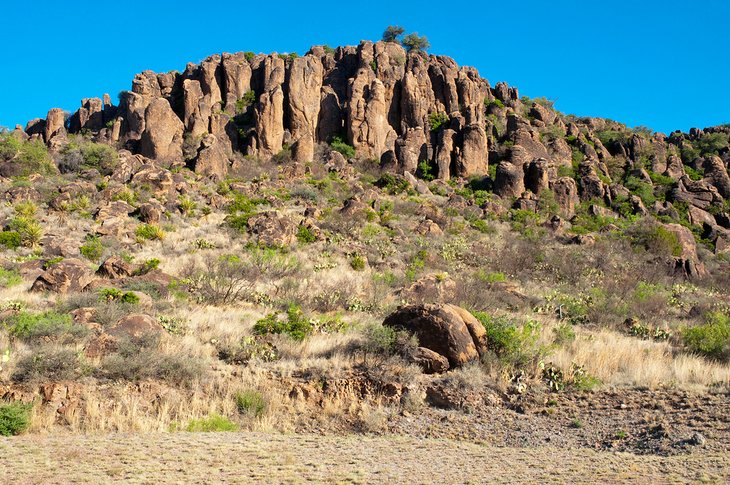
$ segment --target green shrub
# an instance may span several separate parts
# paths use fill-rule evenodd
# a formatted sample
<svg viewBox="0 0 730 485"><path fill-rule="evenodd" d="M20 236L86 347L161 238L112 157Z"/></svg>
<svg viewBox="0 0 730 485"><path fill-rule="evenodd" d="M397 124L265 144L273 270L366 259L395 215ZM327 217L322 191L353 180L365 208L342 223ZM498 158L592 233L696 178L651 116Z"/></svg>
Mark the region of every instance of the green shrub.
<svg viewBox="0 0 730 485"><path fill-rule="evenodd" d="M0 234L0 245L1 245L8 249L17 249L22 245L22 241L20 233L16 231L2 231Z"/></svg>
<svg viewBox="0 0 730 485"><path fill-rule="evenodd" d="M85 257L90 260L94 262L98 262L101 257L102 257L104 250L101 240L97 235L87 236L85 243L79 248L80 253Z"/></svg>
<svg viewBox="0 0 730 485"><path fill-rule="evenodd" d="M434 181L435 177L436 168L431 160L423 160L419 162L416 172L416 176L424 180L429 181Z"/></svg>
<svg viewBox="0 0 730 485"><path fill-rule="evenodd" d="M0 162L10 162L17 163L20 167L20 177L26 177L34 173L49 174L53 172L53 165L46 146L41 140L20 140L10 133L2 133L0 136Z"/></svg>
<svg viewBox="0 0 730 485"><path fill-rule="evenodd" d="M96 169L103 175L111 175L114 171L118 163L118 155L116 150L112 147L106 144L96 143L77 137L71 141L61 150L58 160L58 166L61 173L76 172L83 169Z"/></svg>
<svg viewBox="0 0 730 485"><path fill-rule="evenodd" d="M33 405L30 403L26 404L19 401L4 404L0 404L0 436L9 436L18 435L24 432L30 425L31 420L30 415Z"/></svg>
<svg viewBox="0 0 730 485"><path fill-rule="evenodd" d="M0 287L9 288L20 284L24 281L17 270L9 270L4 268L0 268Z"/></svg>
<svg viewBox="0 0 730 485"><path fill-rule="evenodd" d="M356 254L351 257L350 264L351 268L356 271L363 271L366 266L366 258L359 254Z"/></svg>
<svg viewBox="0 0 730 485"><path fill-rule="evenodd" d="M628 230L634 244L641 246L648 251L659 256L670 256L679 257L682 253L682 246L677 235L673 232L660 225L643 222L640 221Z"/></svg>
<svg viewBox="0 0 730 485"><path fill-rule="evenodd" d="M80 325L75 325L70 315L59 313L55 311L48 311L41 313L33 313L24 311L6 318L4 323L10 335L16 338L28 341L39 339L47 339L67 336L76 339L83 337L88 333L88 329Z"/></svg>
<svg viewBox="0 0 730 485"><path fill-rule="evenodd" d="M251 105L252 106L256 101L256 93L252 90L248 90L243 97L237 100L235 104L236 108L236 113L239 114L245 113Z"/></svg>
<svg viewBox="0 0 730 485"><path fill-rule="evenodd" d="M435 132L439 130L443 126L450 121L449 116L445 113L441 113L436 112L430 113L428 119L430 130Z"/></svg>
<svg viewBox="0 0 730 485"><path fill-rule="evenodd" d="M393 25L387 27L383 34L382 39L385 42L396 42L398 38L404 34L405 29L399 26L391 26Z"/></svg>
<svg viewBox="0 0 730 485"><path fill-rule="evenodd" d="M391 194L398 194L407 191L409 188L409 184L405 178L389 173L385 173L376 181L375 185L380 188Z"/></svg>
<svg viewBox="0 0 730 485"><path fill-rule="evenodd" d="M257 390L250 389L237 393L235 396L236 405L240 413L255 417L260 417L265 413L268 404L264 396Z"/></svg>
<svg viewBox="0 0 730 485"><path fill-rule="evenodd" d="M430 44L425 36L419 36L416 32L409 34L402 39L401 43L407 52L418 51L424 51L430 48Z"/></svg>
<svg viewBox="0 0 730 485"><path fill-rule="evenodd" d="M165 235L164 231L158 226L153 224L142 224L136 228L135 233L138 240L160 240L164 239Z"/></svg>
<svg viewBox="0 0 730 485"><path fill-rule="evenodd" d="M646 183L635 177L631 176L627 178L625 184L626 188L636 195L640 197L646 206L650 206L656 201L656 197L654 193L654 188L652 184L647 182Z"/></svg>
<svg viewBox="0 0 730 485"><path fill-rule="evenodd" d="M99 300L106 302L116 302L134 305L139 304L140 300L139 296L132 292L126 292L116 288L103 288L99 290Z"/></svg>
<svg viewBox="0 0 730 485"><path fill-rule="evenodd" d="M682 331L682 336L684 344L689 350L714 359L726 361L730 359L730 315L724 313L716 312L708 315L704 324L687 328Z"/></svg>
<svg viewBox="0 0 730 485"><path fill-rule="evenodd" d="M305 316L300 307L296 305L290 305L286 314L286 319L282 319L279 314L275 313L270 314L254 323L253 332L260 335L271 334L285 334L296 340L302 340L314 331L313 322Z"/></svg>
<svg viewBox="0 0 730 485"><path fill-rule="evenodd" d="M346 158L351 158L355 157L356 153L354 147L353 147L342 140L342 138L338 136L334 136L330 143L330 147L334 150L342 154Z"/></svg>
<svg viewBox="0 0 730 485"><path fill-rule="evenodd" d="M232 432L238 430L238 426L228 418L216 414L212 414L205 418L190 420L183 430L189 432Z"/></svg>
<svg viewBox="0 0 730 485"><path fill-rule="evenodd" d="M540 324L534 321L529 321L520 326L505 317L497 317L484 312L474 312L474 316L481 322L486 331L488 348L505 364L517 367L526 365L541 354L543 350L536 345L540 334Z"/></svg>
<svg viewBox="0 0 730 485"><path fill-rule="evenodd" d="M309 227L303 225L299 225L296 237L300 244L307 244L315 242L317 238L315 234Z"/></svg>

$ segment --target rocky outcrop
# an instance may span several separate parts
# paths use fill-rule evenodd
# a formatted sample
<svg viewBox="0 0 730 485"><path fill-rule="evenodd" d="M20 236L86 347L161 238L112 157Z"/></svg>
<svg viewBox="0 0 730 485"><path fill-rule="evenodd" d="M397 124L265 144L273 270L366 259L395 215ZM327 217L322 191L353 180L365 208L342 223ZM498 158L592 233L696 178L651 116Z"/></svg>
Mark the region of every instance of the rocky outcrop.
<svg viewBox="0 0 730 485"><path fill-rule="evenodd" d="M156 98L146 107L144 116L146 130L142 134L140 142L140 153L148 158L166 160L180 159L182 155L183 132L184 128L183 123L174 112L166 99Z"/></svg>

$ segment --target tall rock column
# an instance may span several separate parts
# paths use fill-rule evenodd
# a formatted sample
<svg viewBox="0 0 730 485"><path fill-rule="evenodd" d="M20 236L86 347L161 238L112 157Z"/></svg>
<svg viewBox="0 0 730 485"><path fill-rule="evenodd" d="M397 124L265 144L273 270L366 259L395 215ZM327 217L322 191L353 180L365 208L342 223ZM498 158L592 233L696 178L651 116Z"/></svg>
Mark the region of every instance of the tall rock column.
<svg viewBox="0 0 730 485"><path fill-rule="evenodd" d="M320 103L323 75L323 66L319 59L311 55L293 59L288 78L288 109L292 141L296 143L295 160L301 162L312 161L314 154L315 135L317 131L317 125L320 109Z"/></svg>

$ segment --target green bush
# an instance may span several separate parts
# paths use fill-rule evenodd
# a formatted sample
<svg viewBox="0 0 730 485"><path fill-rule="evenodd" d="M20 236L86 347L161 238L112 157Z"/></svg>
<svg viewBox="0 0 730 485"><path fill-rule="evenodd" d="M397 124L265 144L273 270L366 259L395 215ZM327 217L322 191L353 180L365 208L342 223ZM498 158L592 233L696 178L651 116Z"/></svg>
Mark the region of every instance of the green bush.
<svg viewBox="0 0 730 485"><path fill-rule="evenodd" d="M408 190L410 185L405 178L389 173L384 173L375 183L376 186L391 194L398 194Z"/></svg>
<svg viewBox="0 0 730 485"><path fill-rule="evenodd" d="M43 231L40 225L32 216L24 215L17 215L11 219L8 225L10 231L18 234L19 236L21 245L25 247L35 247L40 241L43 235Z"/></svg>
<svg viewBox="0 0 730 485"><path fill-rule="evenodd" d="M116 150L112 147L106 144L96 143L78 137L70 142L61 150L58 160L59 170L64 173L75 172L85 169L96 169L103 175L111 175L114 171L118 163L118 155Z"/></svg>
<svg viewBox="0 0 730 485"><path fill-rule="evenodd" d="M132 292L126 292L116 288L103 288L99 290L99 300L105 302L116 302L134 305L139 304L140 300L139 296Z"/></svg>
<svg viewBox="0 0 730 485"><path fill-rule="evenodd" d="M682 253L682 247L677 235L664 227L656 224L649 224L640 221L630 229L629 234L635 244L641 246L648 251L659 256L670 256L679 257Z"/></svg>
<svg viewBox="0 0 730 485"><path fill-rule="evenodd" d="M254 323L253 332L260 335L271 334L285 334L296 340L302 340L314 331L314 327L313 322L308 318L304 314L300 307L296 305L290 305L286 314L286 319L282 319L279 314L275 313L270 314Z"/></svg>
<svg viewBox="0 0 730 485"><path fill-rule="evenodd" d="M238 426L228 418L216 414L212 414L205 418L190 420L183 430L189 432L232 432L238 430Z"/></svg>
<svg viewBox="0 0 730 485"><path fill-rule="evenodd" d="M489 350L495 354L502 363L517 367L526 365L540 355L545 350L538 347L537 343L540 335L540 326L537 322L529 321L520 326L505 317L493 316L484 312L474 312L474 316L481 322L486 331Z"/></svg>
<svg viewBox="0 0 730 485"><path fill-rule="evenodd" d="M237 393L235 396L236 405L240 413L255 417L260 417L265 413L268 404L265 398L259 391L250 389Z"/></svg>
<svg viewBox="0 0 730 485"><path fill-rule="evenodd" d="M366 260L363 256L359 254L354 254L356 255L353 255L350 261L350 265L353 270L358 271L362 271L365 269L366 265Z"/></svg>
<svg viewBox="0 0 730 485"><path fill-rule="evenodd" d="M249 107L253 105L256 101L256 93L252 90L248 90L243 97L237 100L235 104L236 108L236 113L241 114L247 111Z"/></svg>
<svg viewBox="0 0 730 485"><path fill-rule="evenodd" d="M0 436L9 436L18 435L24 432L31 424L30 413L33 406L31 403L27 404L18 401L5 404L0 404Z"/></svg>
<svg viewBox="0 0 730 485"><path fill-rule="evenodd" d="M298 227L297 235L296 236L298 241L303 244L307 244L315 242L317 238L315 234L309 227L302 225Z"/></svg>
<svg viewBox="0 0 730 485"><path fill-rule="evenodd" d="M16 231L2 231L0 234L0 245L1 245L8 249L15 249L19 248L22 244L22 239L20 233Z"/></svg>
<svg viewBox="0 0 730 485"><path fill-rule="evenodd" d="M704 324L687 328L682 331L682 336L684 344L689 350L714 359L726 361L730 359L730 315L724 313L716 312L708 315Z"/></svg>
<svg viewBox="0 0 730 485"><path fill-rule="evenodd" d="M59 313L55 311L48 311L41 313L34 313L23 311L5 318L4 324L11 336L27 341L39 339L48 339L68 336L74 339L80 338L84 336L88 333L88 329L80 325L75 325L70 315Z"/></svg>
<svg viewBox="0 0 730 485"><path fill-rule="evenodd" d="M334 136L330 143L330 147L334 150L342 154L346 158L351 158L355 157L356 153L354 147L353 147L342 140L342 138L338 136Z"/></svg>
<svg viewBox="0 0 730 485"><path fill-rule="evenodd" d="M393 25L387 27L383 34L382 39L385 42L396 42L398 38L404 34L405 29L399 26L391 26Z"/></svg>
<svg viewBox="0 0 730 485"><path fill-rule="evenodd" d="M98 236L94 235L92 236L88 236L85 243L79 248L80 253L86 258L94 262L98 262L103 255L104 249L101 240Z"/></svg>
<svg viewBox="0 0 730 485"><path fill-rule="evenodd" d="M26 177L34 173L49 174L53 172L53 165L46 146L41 140L20 140L10 133L2 133L0 136L0 162L4 163L9 162L17 163L20 167L20 177Z"/></svg>
<svg viewBox="0 0 730 485"><path fill-rule="evenodd" d="M640 197L646 206L650 206L656 201L656 197L654 193L654 188L652 184L647 182L646 183L635 177L631 176L627 178L625 185L630 191L634 194Z"/></svg>
<svg viewBox="0 0 730 485"><path fill-rule="evenodd" d="M402 39L401 43L407 52L418 51L424 51L430 48L430 44L425 36L419 36L416 32L409 34Z"/></svg>
<svg viewBox="0 0 730 485"><path fill-rule="evenodd" d="M434 165L430 160L423 160L419 162L416 172L416 176L424 180L429 181L433 181L435 178L436 167Z"/></svg>
<svg viewBox="0 0 730 485"><path fill-rule="evenodd" d="M449 116L445 113L439 113L435 112L429 114L429 119L428 119L431 132L432 131L437 131L443 126L450 121Z"/></svg>

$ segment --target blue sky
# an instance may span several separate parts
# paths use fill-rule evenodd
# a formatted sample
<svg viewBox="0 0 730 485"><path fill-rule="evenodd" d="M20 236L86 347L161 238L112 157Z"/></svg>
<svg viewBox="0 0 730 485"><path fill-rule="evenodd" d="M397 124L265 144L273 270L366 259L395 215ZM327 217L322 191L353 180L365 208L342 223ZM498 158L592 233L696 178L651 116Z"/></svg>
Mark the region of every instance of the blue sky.
<svg viewBox="0 0 730 485"><path fill-rule="evenodd" d="M645 125L661 132L730 123L730 2L721 0L609 1L428 2L385 1L255 2L151 2L137 5L106 2L14 2L3 6L0 34L4 45L0 78L0 126L11 126L44 115L51 106L75 111L83 97L100 97L106 91L116 100L116 92L130 88L134 73L147 69L158 71L183 70L187 62L197 62L211 53L243 51L304 53L313 44L341 45L358 43L361 39L378 40L387 25L396 24L429 37L433 53L453 56L459 64L475 66L493 85L502 80L518 87L521 95L542 96L556 100L556 107L565 113L613 118L630 126Z"/></svg>

